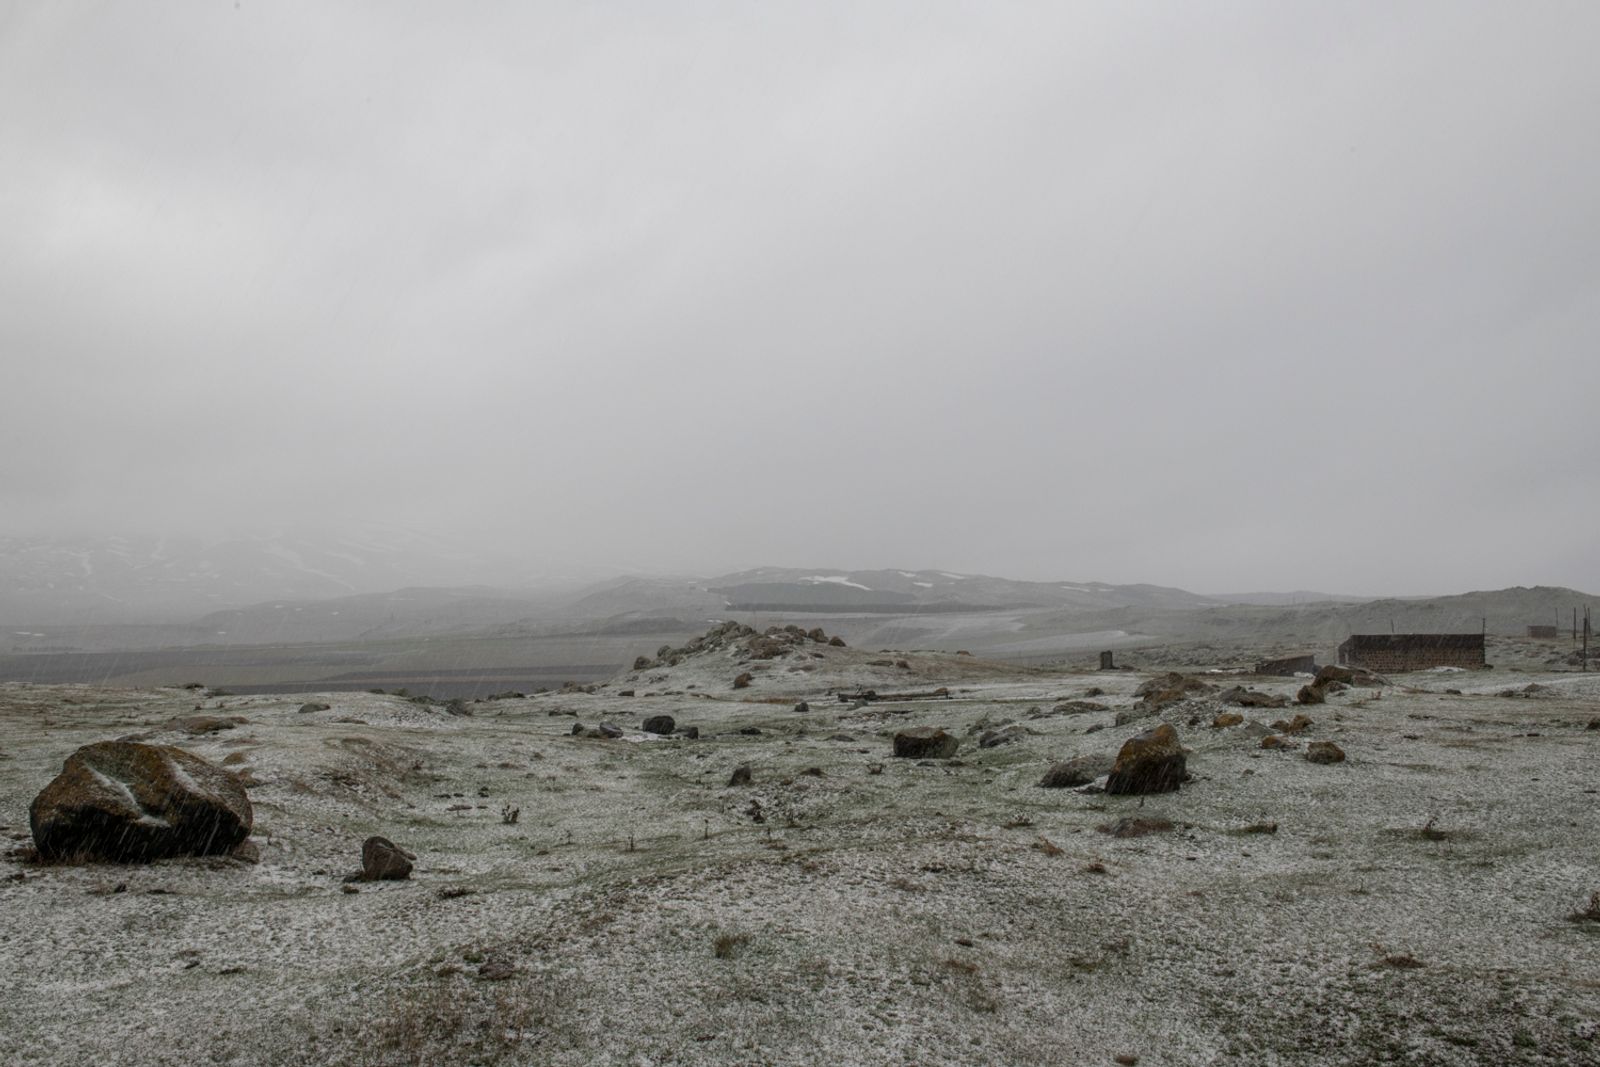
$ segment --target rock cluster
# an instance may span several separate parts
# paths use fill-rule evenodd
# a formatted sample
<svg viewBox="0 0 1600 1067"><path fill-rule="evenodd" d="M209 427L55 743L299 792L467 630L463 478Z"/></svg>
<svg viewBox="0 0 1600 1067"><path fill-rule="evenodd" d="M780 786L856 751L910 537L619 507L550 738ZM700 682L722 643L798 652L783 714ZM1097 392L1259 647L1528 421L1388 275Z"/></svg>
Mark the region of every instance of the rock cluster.
<svg viewBox="0 0 1600 1067"><path fill-rule="evenodd" d="M1214 692L1216 687L1196 678L1172 672L1148 680L1135 691L1135 695L1142 698L1144 705L1153 710L1175 703L1191 695Z"/></svg>
<svg viewBox="0 0 1600 1067"><path fill-rule="evenodd" d="M1353 686L1380 687L1387 684L1386 679L1361 669L1328 665L1319 669L1313 681L1297 693L1296 702L1305 705L1324 703L1327 695Z"/></svg>
<svg viewBox="0 0 1600 1067"><path fill-rule="evenodd" d="M712 651L732 649L741 661L749 659L763 660L777 658L808 643L845 648L845 643L836 636L829 637L819 626L808 631L796 625L768 627L765 631L758 631L748 625L730 621L714 627L679 647L661 646L654 657L639 656L633 663L633 670L638 671L655 668L675 666L688 657Z"/></svg>
<svg viewBox="0 0 1600 1067"><path fill-rule="evenodd" d="M1224 704L1247 707L1274 708L1286 707L1289 703L1288 698L1280 695L1265 693L1242 687L1235 687L1222 693L1218 699Z"/></svg>

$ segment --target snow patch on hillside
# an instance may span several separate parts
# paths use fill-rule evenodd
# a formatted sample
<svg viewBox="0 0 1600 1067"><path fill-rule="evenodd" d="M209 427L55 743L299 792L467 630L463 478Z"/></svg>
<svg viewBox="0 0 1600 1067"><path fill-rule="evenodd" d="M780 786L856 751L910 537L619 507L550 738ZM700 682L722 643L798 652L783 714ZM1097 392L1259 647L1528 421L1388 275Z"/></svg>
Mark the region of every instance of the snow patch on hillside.
<svg viewBox="0 0 1600 1067"><path fill-rule="evenodd" d="M870 587L853 581L846 576L810 576L799 580L803 582L813 584L828 583L842 585L867 591L871 591Z"/></svg>

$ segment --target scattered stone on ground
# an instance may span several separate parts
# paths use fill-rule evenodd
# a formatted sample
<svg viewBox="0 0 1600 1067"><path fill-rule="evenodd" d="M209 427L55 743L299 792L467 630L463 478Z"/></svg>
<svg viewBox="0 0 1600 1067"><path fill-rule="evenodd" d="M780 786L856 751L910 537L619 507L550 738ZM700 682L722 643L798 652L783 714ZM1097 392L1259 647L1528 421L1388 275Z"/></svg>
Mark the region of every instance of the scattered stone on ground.
<svg viewBox="0 0 1600 1067"><path fill-rule="evenodd" d="M1320 764L1330 764L1344 761L1346 756L1343 750L1336 744L1330 741L1316 741L1310 743L1304 758L1309 762Z"/></svg>
<svg viewBox="0 0 1600 1067"><path fill-rule="evenodd" d="M409 879L413 869L414 855L401 848L385 837L375 835L366 839L362 847L362 869L355 878L362 881L385 881Z"/></svg>
<svg viewBox="0 0 1600 1067"><path fill-rule="evenodd" d="M1291 720L1278 720L1271 723L1271 728L1280 733L1292 735L1301 734L1314 725L1314 721L1308 716L1303 713L1297 713Z"/></svg>
<svg viewBox="0 0 1600 1067"><path fill-rule="evenodd" d="M1175 729L1169 724L1164 723L1127 740L1120 750L1106 784L1106 793L1116 795L1157 793L1177 790L1187 778L1186 758Z"/></svg>
<svg viewBox="0 0 1600 1067"><path fill-rule="evenodd" d="M959 739L936 727L916 727L896 733L893 740L893 753L896 757L915 759L948 759L954 756L960 747Z"/></svg>
<svg viewBox="0 0 1600 1067"><path fill-rule="evenodd" d="M676 725L675 719L669 715L662 714L652 716L644 719L641 728L644 732L662 736L670 735L674 732Z"/></svg>
<svg viewBox="0 0 1600 1067"><path fill-rule="evenodd" d="M995 729L987 730L979 737L979 748L991 748L1021 740L1031 733L1028 729L1018 724L1014 724Z"/></svg>

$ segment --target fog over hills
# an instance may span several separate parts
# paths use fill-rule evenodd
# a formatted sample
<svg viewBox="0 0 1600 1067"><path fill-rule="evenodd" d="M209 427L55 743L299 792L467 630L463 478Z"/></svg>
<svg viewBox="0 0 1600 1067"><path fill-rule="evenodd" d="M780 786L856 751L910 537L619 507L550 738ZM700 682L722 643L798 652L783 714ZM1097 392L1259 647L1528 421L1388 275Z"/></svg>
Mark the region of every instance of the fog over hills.
<svg viewBox="0 0 1600 1067"><path fill-rule="evenodd" d="M185 623L214 610L243 608L267 601L318 601L363 594L389 594L404 587L487 585L502 587L575 588L595 578L595 571L564 575L540 572L506 557L483 553L437 536L390 525L344 524L338 528L294 527L239 536L209 537L143 534L97 537L0 537L0 625Z"/></svg>
<svg viewBox="0 0 1600 1067"><path fill-rule="evenodd" d="M1568 588L1545 586L1424 598L1365 598L1305 592L1202 595L1158 585L1071 581L1037 582L940 570L764 567L719 575L620 575L596 579L542 572L513 560L481 557L436 538L390 530L335 536L285 533L221 540L128 537L70 541L16 538L0 541L0 647L15 652L370 642L449 636L518 640L690 633L725 617L765 621L812 618L872 644L971 648L1002 656L1043 656L1093 644L1119 648L1144 642L1272 640L1329 648L1351 632L1487 630L1520 635L1530 623L1569 625L1572 610L1596 598Z"/></svg>

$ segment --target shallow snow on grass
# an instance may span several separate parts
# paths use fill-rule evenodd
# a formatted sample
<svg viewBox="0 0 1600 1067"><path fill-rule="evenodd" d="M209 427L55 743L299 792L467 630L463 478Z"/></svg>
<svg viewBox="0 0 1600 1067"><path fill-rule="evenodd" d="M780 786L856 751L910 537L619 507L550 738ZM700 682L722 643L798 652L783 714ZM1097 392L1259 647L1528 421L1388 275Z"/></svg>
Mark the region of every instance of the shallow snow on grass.
<svg viewBox="0 0 1600 1067"><path fill-rule="evenodd" d="M750 662L721 652L626 676L596 690L472 704L472 718L376 694L203 699L205 713L245 716L239 728L194 739L160 730L196 701L191 692L0 686L0 834L25 845L27 804L76 746L140 732L248 774L261 863L218 858L129 866L39 866L14 853L0 859L1 1062L36 1064L746 1064L1056 1064L1137 1055L1141 1064L1563 1064L1600 1062L1599 924L1568 920L1600 884L1600 830L1593 819L1597 681L1570 675L1496 672L1497 689L1549 686L1539 699L1413 691L1417 676L1214 730L1215 697L1200 696L1116 727L1147 674L1015 669L970 658L806 646L784 658ZM1105 755L1157 720L1178 726L1194 778L1180 792L1142 798L1035 786L1049 764L1078 754ZM1349 759L1328 767L1258 745L1268 722L1298 709L1315 721L1296 741L1335 740ZM341 886L374 832L418 854L411 881ZM914 725L940 726L962 739L957 759L923 764L890 756L892 734ZM1120 840L1099 830L1125 816L1171 820L1171 831ZM655 713L701 729L701 740L646 738L638 724ZM981 749L982 733L1009 721L1023 728L1012 743ZM572 725L619 724L621 741L573 736ZM1054 710L1090 694L1109 711ZM1291 696L1301 683L1260 679L1255 687ZM733 768L748 764L752 783L730 787ZM839 701L868 687L891 699ZM300 715L308 698L334 708Z"/></svg>

